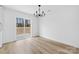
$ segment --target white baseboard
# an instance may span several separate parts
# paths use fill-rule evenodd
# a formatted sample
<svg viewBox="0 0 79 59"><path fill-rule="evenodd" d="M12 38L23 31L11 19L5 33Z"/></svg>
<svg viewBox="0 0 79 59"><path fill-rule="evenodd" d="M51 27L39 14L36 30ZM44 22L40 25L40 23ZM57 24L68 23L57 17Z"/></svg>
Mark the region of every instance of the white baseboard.
<svg viewBox="0 0 79 59"><path fill-rule="evenodd" d="M79 46L74 45L64 42L60 42L62 41L57 40L54 38L49 37L41 35L39 36L42 37L49 39L50 40L51 40L64 44L77 48L79 48Z"/></svg>

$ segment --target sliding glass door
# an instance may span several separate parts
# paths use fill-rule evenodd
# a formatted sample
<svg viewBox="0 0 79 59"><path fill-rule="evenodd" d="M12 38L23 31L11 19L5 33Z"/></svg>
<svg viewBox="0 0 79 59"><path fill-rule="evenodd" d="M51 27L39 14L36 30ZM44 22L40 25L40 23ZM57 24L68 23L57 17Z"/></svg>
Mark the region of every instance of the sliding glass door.
<svg viewBox="0 0 79 59"><path fill-rule="evenodd" d="M30 20L25 19L25 33L31 33L31 27Z"/></svg>
<svg viewBox="0 0 79 59"><path fill-rule="evenodd" d="M30 34L31 32L31 24L30 20L22 18L16 18L16 33L17 35L26 34Z"/></svg>

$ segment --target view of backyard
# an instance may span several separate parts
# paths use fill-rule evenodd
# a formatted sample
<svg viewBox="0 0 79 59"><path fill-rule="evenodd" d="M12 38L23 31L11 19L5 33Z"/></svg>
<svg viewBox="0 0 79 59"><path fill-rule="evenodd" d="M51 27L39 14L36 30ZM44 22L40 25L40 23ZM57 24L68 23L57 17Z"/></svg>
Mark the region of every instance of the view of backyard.
<svg viewBox="0 0 79 59"><path fill-rule="evenodd" d="M16 18L16 34L19 35L17 34L22 34L27 33L25 34L30 33L31 33L31 29L30 20L25 20L22 18Z"/></svg>

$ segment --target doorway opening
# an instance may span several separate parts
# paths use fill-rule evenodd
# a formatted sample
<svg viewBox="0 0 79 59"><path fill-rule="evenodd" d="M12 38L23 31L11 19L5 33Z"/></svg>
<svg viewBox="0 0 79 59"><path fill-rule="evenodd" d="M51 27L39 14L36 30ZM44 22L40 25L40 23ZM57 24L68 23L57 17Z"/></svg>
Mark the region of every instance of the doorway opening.
<svg viewBox="0 0 79 59"><path fill-rule="evenodd" d="M16 20L16 33L17 39L23 39L31 37L31 31L32 33L31 28L31 20L23 18L21 18L17 17Z"/></svg>

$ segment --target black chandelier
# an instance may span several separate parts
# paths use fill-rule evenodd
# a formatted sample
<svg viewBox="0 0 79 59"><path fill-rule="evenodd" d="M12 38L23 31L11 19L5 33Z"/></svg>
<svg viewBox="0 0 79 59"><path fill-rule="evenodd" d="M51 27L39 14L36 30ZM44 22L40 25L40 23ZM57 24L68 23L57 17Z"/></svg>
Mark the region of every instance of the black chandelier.
<svg viewBox="0 0 79 59"><path fill-rule="evenodd" d="M34 16L39 17L45 16L46 15L44 11L41 10L41 5L38 5L38 9L34 14Z"/></svg>

